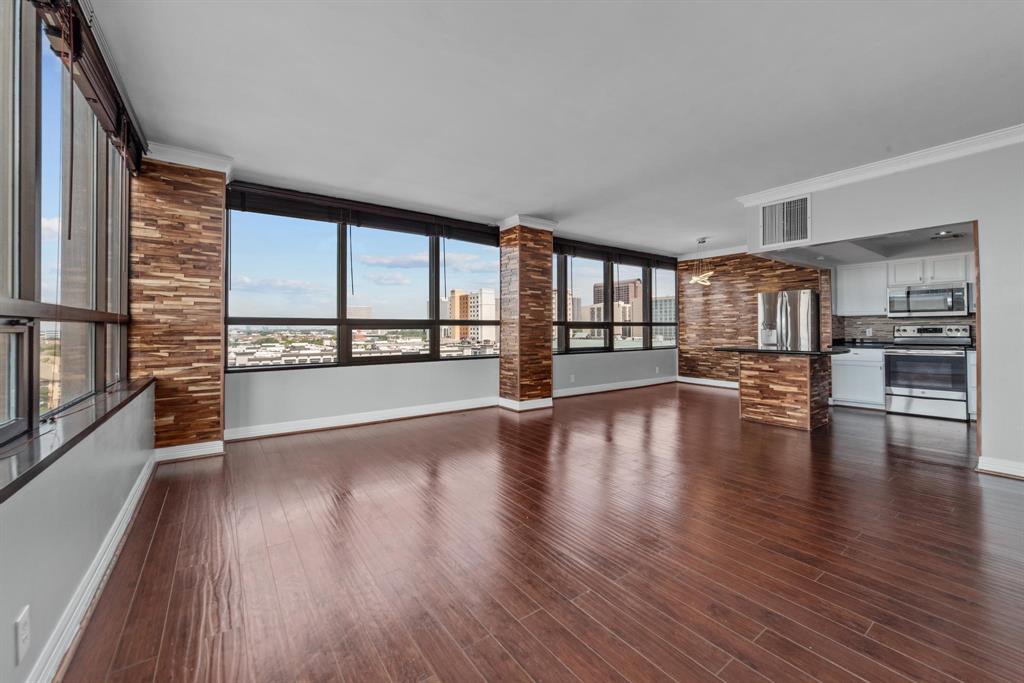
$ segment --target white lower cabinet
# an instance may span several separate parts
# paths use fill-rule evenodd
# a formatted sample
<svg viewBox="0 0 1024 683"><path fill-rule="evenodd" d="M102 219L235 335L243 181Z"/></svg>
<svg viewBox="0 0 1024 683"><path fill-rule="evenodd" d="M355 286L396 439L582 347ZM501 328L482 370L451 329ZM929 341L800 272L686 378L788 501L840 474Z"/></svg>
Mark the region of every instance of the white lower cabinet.
<svg viewBox="0 0 1024 683"><path fill-rule="evenodd" d="M884 354L882 349L854 349L850 353L832 357L832 404L879 409L885 408L884 385Z"/></svg>

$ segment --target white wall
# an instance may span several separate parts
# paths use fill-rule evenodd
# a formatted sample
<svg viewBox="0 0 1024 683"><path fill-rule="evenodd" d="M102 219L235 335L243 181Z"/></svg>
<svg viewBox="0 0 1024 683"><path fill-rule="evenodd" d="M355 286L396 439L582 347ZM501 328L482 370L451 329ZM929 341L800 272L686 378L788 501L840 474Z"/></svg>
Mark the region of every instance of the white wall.
<svg viewBox="0 0 1024 683"><path fill-rule="evenodd" d="M555 397L595 391L630 387L675 380L677 363L677 349L673 348L642 351L625 351L617 353L573 354L555 355L553 366L553 388Z"/></svg>
<svg viewBox="0 0 1024 683"><path fill-rule="evenodd" d="M815 193L811 197L812 243L822 243L973 220L979 221L981 314L982 410L982 468L1024 476L1024 358L1018 347L1024 336L1024 145L1019 144ZM758 208L748 209L746 219L751 249L757 244Z"/></svg>
<svg viewBox="0 0 1024 683"><path fill-rule="evenodd" d="M225 401L225 438L229 439L326 427L496 404L498 392L498 360L494 358L443 361L232 373L227 373Z"/></svg>
<svg viewBox="0 0 1024 683"><path fill-rule="evenodd" d="M112 554L121 536L110 531L113 525L126 523L132 509L122 511L130 494L136 495L144 484L153 451L153 405L154 389L152 385L91 434L0 505L0 681L23 681L52 671L44 665L48 661L54 668L63 652L56 644L68 645L79 620L91 597L81 589L100 580L107 563L96 561ZM22 664L15 666L14 621L25 604L31 607L31 648Z"/></svg>

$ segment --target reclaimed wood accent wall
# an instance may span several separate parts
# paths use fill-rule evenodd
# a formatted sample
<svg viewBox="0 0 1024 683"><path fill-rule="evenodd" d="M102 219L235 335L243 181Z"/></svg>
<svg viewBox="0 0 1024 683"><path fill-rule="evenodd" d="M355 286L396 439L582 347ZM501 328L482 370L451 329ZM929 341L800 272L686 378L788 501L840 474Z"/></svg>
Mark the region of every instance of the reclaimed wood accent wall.
<svg viewBox="0 0 1024 683"><path fill-rule="evenodd" d="M155 416L155 446L162 447L223 440L223 279L226 176L222 173L146 159L131 183L130 214L130 296L129 359L131 378L156 377Z"/></svg>
<svg viewBox="0 0 1024 683"><path fill-rule="evenodd" d="M829 423L829 410L828 399L831 393L831 365L829 356L816 356L746 353L739 356L740 388L740 415L742 419L809 431Z"/></svg>
<svg viewBox="0 0 1024 683"><path fill-rule="evenodd" d="M738 362L735 353L714 352L713 346L756 345L757 311L757 292L807 288L819 290L821 348L831 347L832 314L831 275L830 270L796 266L748 254L736 254L706 259L707 269L715 271L708 286L688 283L697 263L693 260L680 261L678 267L679 307L678 327L679 353L678 372L679 376L732 381L738 381Z"/></svg>
<svg viewBox="0 0 1024 683"><path fill-rule="evenodd" d="M499 369L499 396L519 402L552 397L552 262L553 236L551 232L520 226L516 226L502 231L500 237L500 312L502 321Z"/></svg>

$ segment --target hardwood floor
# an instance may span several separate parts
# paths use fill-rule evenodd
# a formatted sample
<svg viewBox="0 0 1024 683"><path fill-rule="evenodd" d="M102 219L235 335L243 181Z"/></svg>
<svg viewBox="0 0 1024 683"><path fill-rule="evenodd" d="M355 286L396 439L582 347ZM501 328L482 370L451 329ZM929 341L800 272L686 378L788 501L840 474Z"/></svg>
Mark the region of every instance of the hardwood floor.
<svg viewBox="0 0 1024 683"><path fill-rule="evenodd" d="M440 681L487 680L876 681L1020 681L1024 672L1024 483L973 473L974 429L955 423L837 408L831 426L809 433L740 421L734 392L672 384L557 400L554 410L520 414L490 409L230 444L226 456L164 465L157 470L119 559L66 672L65 681Z"/></svg>

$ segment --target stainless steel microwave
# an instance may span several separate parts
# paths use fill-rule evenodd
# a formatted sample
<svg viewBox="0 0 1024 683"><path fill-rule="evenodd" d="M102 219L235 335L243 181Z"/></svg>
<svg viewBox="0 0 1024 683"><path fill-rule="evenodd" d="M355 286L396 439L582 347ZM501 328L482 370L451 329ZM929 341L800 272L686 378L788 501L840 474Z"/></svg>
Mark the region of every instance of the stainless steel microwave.
<svg viewBox="0 0 1024 683"><path fill-rule="evenodd" d="M973 308L971 285L968 281L944 284L938 283L923 285L892 287L888 288L888 317L893 318L934 316L967 316Z"/></svg>

